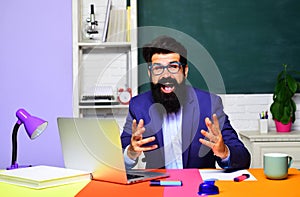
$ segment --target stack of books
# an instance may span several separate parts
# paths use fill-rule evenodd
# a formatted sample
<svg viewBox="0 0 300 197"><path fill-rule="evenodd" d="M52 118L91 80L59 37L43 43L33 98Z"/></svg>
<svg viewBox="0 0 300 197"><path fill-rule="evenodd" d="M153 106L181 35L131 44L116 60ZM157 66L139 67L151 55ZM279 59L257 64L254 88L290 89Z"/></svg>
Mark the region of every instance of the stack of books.
<svg viewBox="0 0 300 197"><path fill-rule="evenodd" d="M113 4L112 0L106 0L106 3L102 2L95 5L96 10L94 15L94 4L91 4L91 11L88 17L84 8L82 15L83 15L82 21L83 29L83 42L98 42L99 40L103 42L130 42L130 30L131 26L130 24L131 18L130 14L131 10L130 6L126 6L126 2L118 2ZM88 21L94 17L96 24L94 24L95 28L93 33L89 32L91 27L91 22ZM94 16L92 17L92 12Z"/></svg>
<svg viewBox="0 0 300 197"><path fill-rule="evenodd" d="M39 165L41 166L36 166L23 168L19 168L11 170L5 170L0 172L0 182L3 182L21 186L37 189L42 189L44 188L57 186L82 181L87 181L91 180L91 176L90 172L87 172L79 170L63 168L59 167L49 166Z"/></svg>
<svg viewBox="0 0 300 197"><path fill-rule="evenodd" d="M93 90L93 91L86 92L81 95L80 105L87 105L92 104L92 105L96 104L96 103L105 105L108 104L112 104L115 102L115 98L112 86L96 86Z"/></svg>
<svg viewBox="0 0 300 197"><path fill-rule="evenodd" d="M117 7L116 8L111 5L111 0L108 0L107 8L106 13L106 17L104 25L104 29L102 41L105 42L130 42L130 27L131 29L130 22L130 6L127 6L127 8Z"/></svg>

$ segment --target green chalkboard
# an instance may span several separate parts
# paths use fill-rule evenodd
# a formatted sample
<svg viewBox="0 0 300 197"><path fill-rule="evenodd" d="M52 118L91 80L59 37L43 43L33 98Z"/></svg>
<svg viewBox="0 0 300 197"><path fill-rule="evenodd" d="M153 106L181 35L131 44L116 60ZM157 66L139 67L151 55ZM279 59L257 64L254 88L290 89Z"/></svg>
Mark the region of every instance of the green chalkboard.
<svg viewBox="0 0 300 197"><path fill-rule="evenodd" d="M195 0L143 0L138 2L138 27L139 47L161 34L169 34L181 41L185 44L188 43L188 54L190 70L188 80L192 85L203 89L207 89L217 93L273 93L275 80L278 73L282 68L282 64L288 64L291 69L300 70L300 0ZM139 76L140 92L148 88L145 81L147 77L147 71L143 65L143 60L139 54ZM217 74L205 75L210 72L213 63L217 68ZM195 41L197 46L192 46ZM214 80L218 81L214 84Z"/></svg>

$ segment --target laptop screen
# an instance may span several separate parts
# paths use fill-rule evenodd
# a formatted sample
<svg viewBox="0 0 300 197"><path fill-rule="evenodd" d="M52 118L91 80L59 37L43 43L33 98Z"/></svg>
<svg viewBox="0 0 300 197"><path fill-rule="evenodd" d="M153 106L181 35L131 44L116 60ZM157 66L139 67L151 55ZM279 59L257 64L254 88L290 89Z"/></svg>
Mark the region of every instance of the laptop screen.
<svg viewBox="0 0 300 197"><path fill-rule="evenodd" d="M123 155L120 138L120 130L117 122L113 119L85 118L57 118L61 143L65 165L65 167L93 172L103 166L107 166L124 171L125 167Z"/></svg>

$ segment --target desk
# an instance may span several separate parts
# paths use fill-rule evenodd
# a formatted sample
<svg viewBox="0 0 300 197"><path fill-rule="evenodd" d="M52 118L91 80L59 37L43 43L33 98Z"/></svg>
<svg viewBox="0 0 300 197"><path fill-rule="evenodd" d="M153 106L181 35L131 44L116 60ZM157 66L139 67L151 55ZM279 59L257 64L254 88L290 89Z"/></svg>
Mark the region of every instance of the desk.
<svg viewBox="0 0 300 197"><path fill-rule="evenodd" d="M78 193L76 197L108 196L126 196L157 197L161 196L180 197L200 197L197 193L199 185L201 182L201 178L197 169L187 169L183 170L167 170L170 174L170 179L181 179L183 182L183 187L150 187L148 182L140 183L128 186L118 185L96 181L92 181L82 190ZM245 181L241 182L225 181L216 181L216 184L219 188L220 194L215 197L224 196L232 197L237 196L241 197L249 196L254 197L269 196L300 197L300 191L299 185L300 179L300 172L296 169L289 169L289 175L288 179L282 180L270 180L265 178L263 171L263 169L249 169L250 173L256 177L257 181Z"/></svg>
<svg viewBox="0 0 300 197"><path fill-rule="evenodd" d="M42 189L32 189L24 187L14 185L6 183L0 183L0 196L3 197L73 197L83 188L90 182L88 181L82 181L80 182L74 183L55 187Z"/></svg>
<svg viewBox="0 0 300 197"><path fill-rule="evenodd" d="M122 185L97 181L85 181L62 186L38 190L21 187L4 183L0 183L0 196L8 196L12 197L19 196L52 196L64 197L73 196L80 197L107 196L111 197L118 196L126 196L157 197L161 196L184 197L200 197L197 193L199 185L201 182L201 178L197 169L186 169L182 170L167 170L170 174L170 179L179 179L183 181L184 187L150 187L148 182L139 183L131 185ZM244 197L249 196L253 197L270 196L299 197L300 193L299 183L300 181L300 171L293 168L289 170L289 175L288 179L282 180L269 180L265 178L262 169L249 169L250 172L256 177L257 181L245 181L241 182L225 181L218 181L215 183L219 188L220 194L214 196L219 197L227 196L229 197L240 196Z"/></svg>
<svg viewBox="0 0 300 197"><path fill-rule="evenodd" d="M289 169L289 174L288 179L282 180L270 180L265 178L264 174L262 169L249 169L250 173L256 177L257 181L253 181L249 182L245 181L241 182L217 181L216 184L219 188L220 192L220 196L232 197L236 196L243 197L261 197L265 196L280 197L300 197L300 190L299 186L300 178L300 173L297 169L293 168L294 169Z"/></svg>

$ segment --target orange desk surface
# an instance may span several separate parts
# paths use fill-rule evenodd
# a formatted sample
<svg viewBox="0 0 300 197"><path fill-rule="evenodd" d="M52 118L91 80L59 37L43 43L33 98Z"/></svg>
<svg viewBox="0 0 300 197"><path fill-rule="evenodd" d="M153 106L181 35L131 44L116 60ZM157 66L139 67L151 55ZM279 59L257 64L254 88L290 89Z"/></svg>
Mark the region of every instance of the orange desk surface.
<svg viewBox="0 0 300 197"><path fill-rule="evenodd" d="M117 196L122 197L126 196L157 197L161 196L180 197L187 197L200 196L197 194L199 185L202 181L198 169L186 169L182 170L166 170L170 175L170 177L166 179L177 180L183 180L183 187L165 187L149 186L149 182L144 182L131 185L123 185L98 181L90 181L75 197L111 196L109 197ZM249 196L254 197L268 196L281 197L300 197L300 172L296 169L289 169L289 175L287 179L281 180L270 180L264 177L263 169L249 169L249 172L256 177L257 181L245 181L241 182L225 181L216 181L216 184L219 188L220 193L212 196L225 196L232 197L236 196L243 197Z"/></svg>

